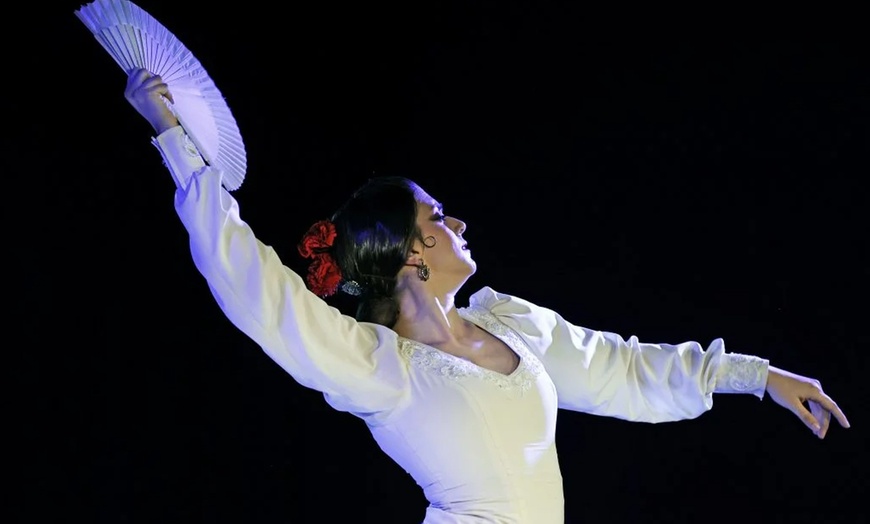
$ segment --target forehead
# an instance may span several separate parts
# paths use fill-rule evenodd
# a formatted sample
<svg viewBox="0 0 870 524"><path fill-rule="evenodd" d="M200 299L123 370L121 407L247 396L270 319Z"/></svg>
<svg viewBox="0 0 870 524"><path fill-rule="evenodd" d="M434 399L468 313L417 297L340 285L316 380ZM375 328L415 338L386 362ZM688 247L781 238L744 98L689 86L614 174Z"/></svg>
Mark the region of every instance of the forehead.
<svg viewBox="0 0 870 524"><path fill-rule="evenodd" d="M443 205L435 199L424 190L418 186L415 190L415 198L420 205L419 207L426 210L430 210L432 208L443 209Z"/></svg>

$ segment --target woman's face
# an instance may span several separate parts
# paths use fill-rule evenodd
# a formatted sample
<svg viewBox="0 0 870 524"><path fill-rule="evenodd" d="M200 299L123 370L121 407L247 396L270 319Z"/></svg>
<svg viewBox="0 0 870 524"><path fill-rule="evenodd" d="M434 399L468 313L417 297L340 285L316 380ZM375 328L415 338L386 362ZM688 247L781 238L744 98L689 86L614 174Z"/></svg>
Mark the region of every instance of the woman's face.
<svg viewBox="0 0 870 524"><path fill-rule="evenodd" d="M420 189L416 195L418 211L417 216L417 225L420 230L425 246L420 246L418 241L415 245L415 250L419 251L419 256L430 268L432 277L450 277L464 281L476 271L476 264L472 258L466 242L462 237L467 225L459 219L444 214L443 206L437 201Z"/></svg>

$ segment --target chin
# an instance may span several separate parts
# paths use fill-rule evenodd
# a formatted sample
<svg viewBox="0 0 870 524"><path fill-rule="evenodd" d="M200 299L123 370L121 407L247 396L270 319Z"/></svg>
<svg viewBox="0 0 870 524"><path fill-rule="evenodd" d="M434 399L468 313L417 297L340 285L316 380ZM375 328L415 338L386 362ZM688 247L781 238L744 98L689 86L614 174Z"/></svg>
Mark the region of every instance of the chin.
<svg viewBox="0 0 870 524"><path fill-rule="evenodd" d="M462 269L463 270L455 272L455 277L456 277L460 287L464 285L476 272L476 264L472 261L468 261Z"/></svg>

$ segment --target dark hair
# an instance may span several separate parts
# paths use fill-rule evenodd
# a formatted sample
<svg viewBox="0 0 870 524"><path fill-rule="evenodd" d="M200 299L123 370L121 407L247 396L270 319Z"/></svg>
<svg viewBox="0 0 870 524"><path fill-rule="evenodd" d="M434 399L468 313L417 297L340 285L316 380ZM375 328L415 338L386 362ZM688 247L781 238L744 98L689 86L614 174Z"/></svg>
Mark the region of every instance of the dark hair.
<svg viewBox="0 0 870 524"><path fill-rule="evenodd" d="M351 197L331 218L336 228L336 237L332 249L332 254L341 271L343 280L356 282L361 288L356 314L357 320L393 327L398 319L399 311L398 303L394 295L397 283L397 275L404 265L416 239L421 236L416 223L419 185L404 177L392 176L373 178L356 191Z"/></svg>

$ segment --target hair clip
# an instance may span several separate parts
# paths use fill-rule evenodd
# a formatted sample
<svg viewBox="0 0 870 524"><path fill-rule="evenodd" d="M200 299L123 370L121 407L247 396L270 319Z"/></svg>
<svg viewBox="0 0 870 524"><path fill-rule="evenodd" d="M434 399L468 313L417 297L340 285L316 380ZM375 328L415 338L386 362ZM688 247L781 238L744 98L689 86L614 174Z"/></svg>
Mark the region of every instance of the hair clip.
<svg viewBox="0 0 870 524"><path fill-rule="evenodd" d="M340 286L341 290L346 293L353 296L359 296L362 292L362 288L356 281L350 280L348 281L343 281Z"/></svg>

